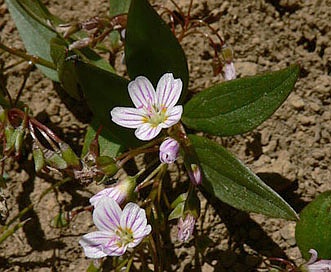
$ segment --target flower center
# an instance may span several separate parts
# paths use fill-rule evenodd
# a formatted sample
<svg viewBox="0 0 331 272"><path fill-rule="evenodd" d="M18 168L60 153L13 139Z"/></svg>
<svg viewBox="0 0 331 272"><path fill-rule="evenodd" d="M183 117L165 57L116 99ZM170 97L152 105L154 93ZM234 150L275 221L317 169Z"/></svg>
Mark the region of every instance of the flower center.
<svg viewBox="0 0 331 272"><path fill-rule="evenodd" d="M155 105L149 104L147 108L146 109L146 114L144 120L144 122L150 123L153 127L157 127L157 126L167 120L166 112L167 108L163 106L164 107L158 107Z"/></svg>
<svg viewBox="0 0 331 272"><path fill-rule="evenodd" d="M119 229L117 233L120 238L119 242L118 240L119 246L126 245L134 241L133 234L132 230L127 228L123 229Z"/></svg>

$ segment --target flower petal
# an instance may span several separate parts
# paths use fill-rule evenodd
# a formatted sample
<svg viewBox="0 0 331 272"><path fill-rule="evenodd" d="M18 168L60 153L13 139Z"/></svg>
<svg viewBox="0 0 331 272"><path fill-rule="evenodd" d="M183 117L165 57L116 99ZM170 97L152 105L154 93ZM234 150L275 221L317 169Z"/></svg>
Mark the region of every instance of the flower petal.
<svg viewBox="0 0 331 272"><path fill-rule="evenodd" d="M116 231L120 225L120 219L122 214L122 210L116 202L116 201L109 197L105 197L101 198L93 213L93 220L98 229L102 231Z"/></svg>
<svg viewBox="0 0 331 272"><path fill-rule="evenodd" d="M128 128L136 128L142 125L143 124L144 116L145 115L143 110L142 109L138 109L126 107L115 107L110 112L112 119L113 122L121 126Z"/></svg>
<svg viewBox="0 0 331 272"><path fill-rule="evenodd" d="M167 119L161 124L159 125L163 128L167 128L172 126L179 122L180 119L183 111L183 107L180 105L179 105L167 110L167 114L166 112Z"/></svg>
<svg viewBox="0 0 331 272"><path fill-rule="evenodd" d="M182 83L181 79L174 79L173 74L171 73L165 73L160 79L157 86L156 90L156 94L158 105L160 108L165 107L170 108L174 106L178 101L180 97L182 90Z"/></svg>
<svg viewBox="0 0 331 272"><path fill-rule="evenodd" d="M125 200L125 196L122 195L124 195L116 185L109 188L104 189L99 192L92 197L89 200L92 206L93 205L95 209L101 199L104 197L109 197L115 200L119 205Z"/></svg>
<svg viewBox="0 0 331 272"><path fill-rule="evenodd" d="M83 247L85 255L89 258L101 258L108 255L103 251L103 250L105 246L109 241L112 234L111 232L105 231L94 231L96 232L92 232L85 235L80 239L79 244Z"/></svg>
<svg viewBox="0 0 331 272"><path fill-rule="evenodd" d="M154 88L151 83L146 77L142 76L138 76L135 80L130 82L128 86L128 88L129 94L136 108L148 107L149 105L153 105L156 103L155 92Z"/></svg>
<svg viewBox="0 0 331 272"><path fill-rule="evenodd" d="M133 225L137 222L135 221L139 221L139 225L141 221L145 221L145 223L144 227L146 226L147 222L145 211L138 206L137 204L130 202L124 207L120 222L121 228L124 229L128 228L132 230L133 232Z"/></svg>
<svg viewBox="0 0 331 272"><path fill-rule="evenodd" d="M150 140L154 138L160 133L161 129L162 129L160 125L156 127L155 127L148 123L145 123L136 129L135 134L135 135L138 139L146 141Z"/></svg>

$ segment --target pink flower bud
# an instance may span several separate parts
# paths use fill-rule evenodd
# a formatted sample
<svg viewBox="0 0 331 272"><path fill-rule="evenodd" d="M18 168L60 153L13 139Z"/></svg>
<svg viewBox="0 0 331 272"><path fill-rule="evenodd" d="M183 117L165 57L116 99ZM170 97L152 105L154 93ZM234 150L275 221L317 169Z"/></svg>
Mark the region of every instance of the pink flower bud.
<svg viewBox="0 0 331 272"><path fill-rule="evenodd" d="M178 240L182 242L186 242L190 237L193 234L195 222L196 220L192 215L188 213L183 221L183 217L179 218L177 226L178 230Z"/></svg>
<svg viewBox="0 0 331 272"><path fill-rule="evenodd" d="M236 73L235 68L233 62L229 62L231 63L225 63L224 77L226 81L232 80L236 78Z"/></svg>
<svg viewBox="0 0 331 272"><path fill-rule="evenodd" d="M165 163L169 164L172 163L177 159L179 151L179 143L174 139L169 137L165 141L164 140L160 146L159 151L160 162Z"/></svg>
<svg viewBox="0 0 331 272"><path fill-rule="evenodd" d="M127 178L123 180L118 182L112 186L108 188L102 190L92 197L90 198L90 202L96 209L96 207L101 199L105 197L109 197L111 198L120 205L130 198L130 197L133 193L134 189L136 185L136 179L132 177L127 177Z"/></svg>

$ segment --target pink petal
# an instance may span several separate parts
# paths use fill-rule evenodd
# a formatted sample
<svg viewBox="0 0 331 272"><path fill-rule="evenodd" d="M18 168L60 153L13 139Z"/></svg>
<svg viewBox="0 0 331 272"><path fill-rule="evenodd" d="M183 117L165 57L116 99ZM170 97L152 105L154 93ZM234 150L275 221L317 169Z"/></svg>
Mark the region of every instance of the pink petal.
<svg viewBox="0 0 331 272"><path fill-rule="evenodd" d="M102 231L116 231L120 225L120 219L122 212L121 208L119 206L116 202L116 201L111 198L105 197L103 197L99 202L95 209L93 213L93 220L98 229Z"/></svg>
<svg viewBox="0 0 331 272"><path fill-rule="evenodd" d="M113 233L111 233L107 231L94 231L96 232L92 232L85 235L80 239L79 244L83 247L85 255L89 258L101 258L108 255L103 251L103 250L105 246L109 241L112 234Z"/></svg>
<svg viewBox="0 0 331 272"><path fill-rule="evenodd" d="M160 107L165 107L170 108L174 106L178 101L180 97L182 90L182 83L181 79L174 79L173 74L171 73L165 73L160 79L157 86L156 91L156 95L159 108Z"/></svg>
<svg viewBox="0 0 331 272"><path fill-rule="evenodd" d="M152 104L153 105L156 103L155 92L154 88L151 83L146 77L142 76L138 76L135 80L130 82L128 86L128 88L129 94L133 102L137 109L138 108L147 107Z"/></svg>
<svg viewBox="0 0 331 272"><path fill-rule="evenodd" d="M138 139L146 141L150 140L156 137L160 132L162 128L160 126L155 127L148 123L145 123L136 129L135 134Z"/></svg>
<svg viewBox="0 0 331 272"><path fill-rule="evenodd" d="M124 199L123 194L116 185L109 188L104 189L99 192L92 197L89 200L92 206L93 205L95 209L101 199L104 197L109 197L116 201L119 205L123 202L125 198Z"/></svg>
<svg viewBox="0 0 331 272"><path fill-rule="evenodd" d="M180 119L183 111L183 107L180 105L179 105L169 109L168 110L166 114L167 118L163 123L159 125L163 128L167 128L172 126L179 122Z"/></svg>
<svg viewBox="0 0 331 272"><path fill-rule="evenodd" d="M140 109L131 108L125 107L115 107L110 112L112 119L113 122L121 126L128 128L136 128L140 126L144 123L144 111Z"/></svg>
<svg viewBox="0 0 331 272"><path fill-rule="evenodd" d="M146 218L145 211L138 206L137 204L131 202L127 204L123 210L123 211L120 222L122 229L128 228L134 231L133 226L138 220L140 224L140 222L145 220L145 224L144 227L147 223L147 219Z"/></svg>

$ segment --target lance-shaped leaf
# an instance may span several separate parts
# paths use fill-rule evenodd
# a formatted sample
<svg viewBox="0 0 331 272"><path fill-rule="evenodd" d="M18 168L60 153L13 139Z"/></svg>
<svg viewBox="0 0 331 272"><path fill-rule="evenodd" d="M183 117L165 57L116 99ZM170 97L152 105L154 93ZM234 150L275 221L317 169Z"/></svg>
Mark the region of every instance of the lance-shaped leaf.
<svg viewBox="0 0 331 272"><path fill-rule="evenodd" d="M260 213L272 217L293 220L297 220L298 218L294 210L274 191L269 187L240 161L224 148L216 143L203 137L189 135L198 156L205 178L202 183L205 189L227 204L244 211Z"/></svg>
<svg viewBox="0 0 331 272"><path fill-rule="evenodd" d="M46 18L41 18L37 16L43 17L47 15L41 6L40 2L34 0L26 1L22 1L24 5L20 1L14 0L4 0L9 10L18 30L23 41L26 49L29 54L37 56L42 58L46 60L51 63L53 62L50 53L50 43L51 39L57 36L56 32L54 31L48 26L41 21ZM40 70L48 77L55 81L59 81L58 80L57 72L54 70L45 66L37 65Z"/></svg>
<svg viewBox="0 0 331 272"><path fill-rule="evenodd" d="M109 130L109 137L111 137L110 141L119 145L127 147L136 145L140 142L136 139L132 130L118 126L111 121L110 110L117 106L127 106L132 107L132 103L128 93L127 86L129 82L128 80L117 75L104 70L92 65L76 60L75 65L76 72L81 89L88 105L93 113L96 126L94 129L96 132L101 124Z"/></svg>
<svg viewBox="0 0 331 272"><path fill-rule="evenodd" d="M292 65L285 69L257 76L241 78L236 80L229 81L213 86L201 92L195 96L185 105L182 120L187 127L197 130L220 136L227 136L245 133L253 129L271 116L287 97L293 88L299 73L299 65Z"/></svg>
<svg viewBox="0 0 331 272"><path fill-rule="evenodd" d="M305 259L309 260L310 256L309 249L315 249L318 253L318 257L324 259L331 259L331 191L326 191L318 196L318 197L306 206L300 213L300 221L297 223L295 236L297 243L302 255Z"/></svg>
<svg viewBox="0 0 331 272"><path fill-rule="evenodd" d="M126 34L125 54L127 67L131 80L140 75L146 76L155 86L163 74L167 72L173 73L175 78L180 78L183 82L183 90L181 100L185 97L188 84L188 69L185 55L178 41L167 25L146 0L132 0L128 15Z"/></svg>

